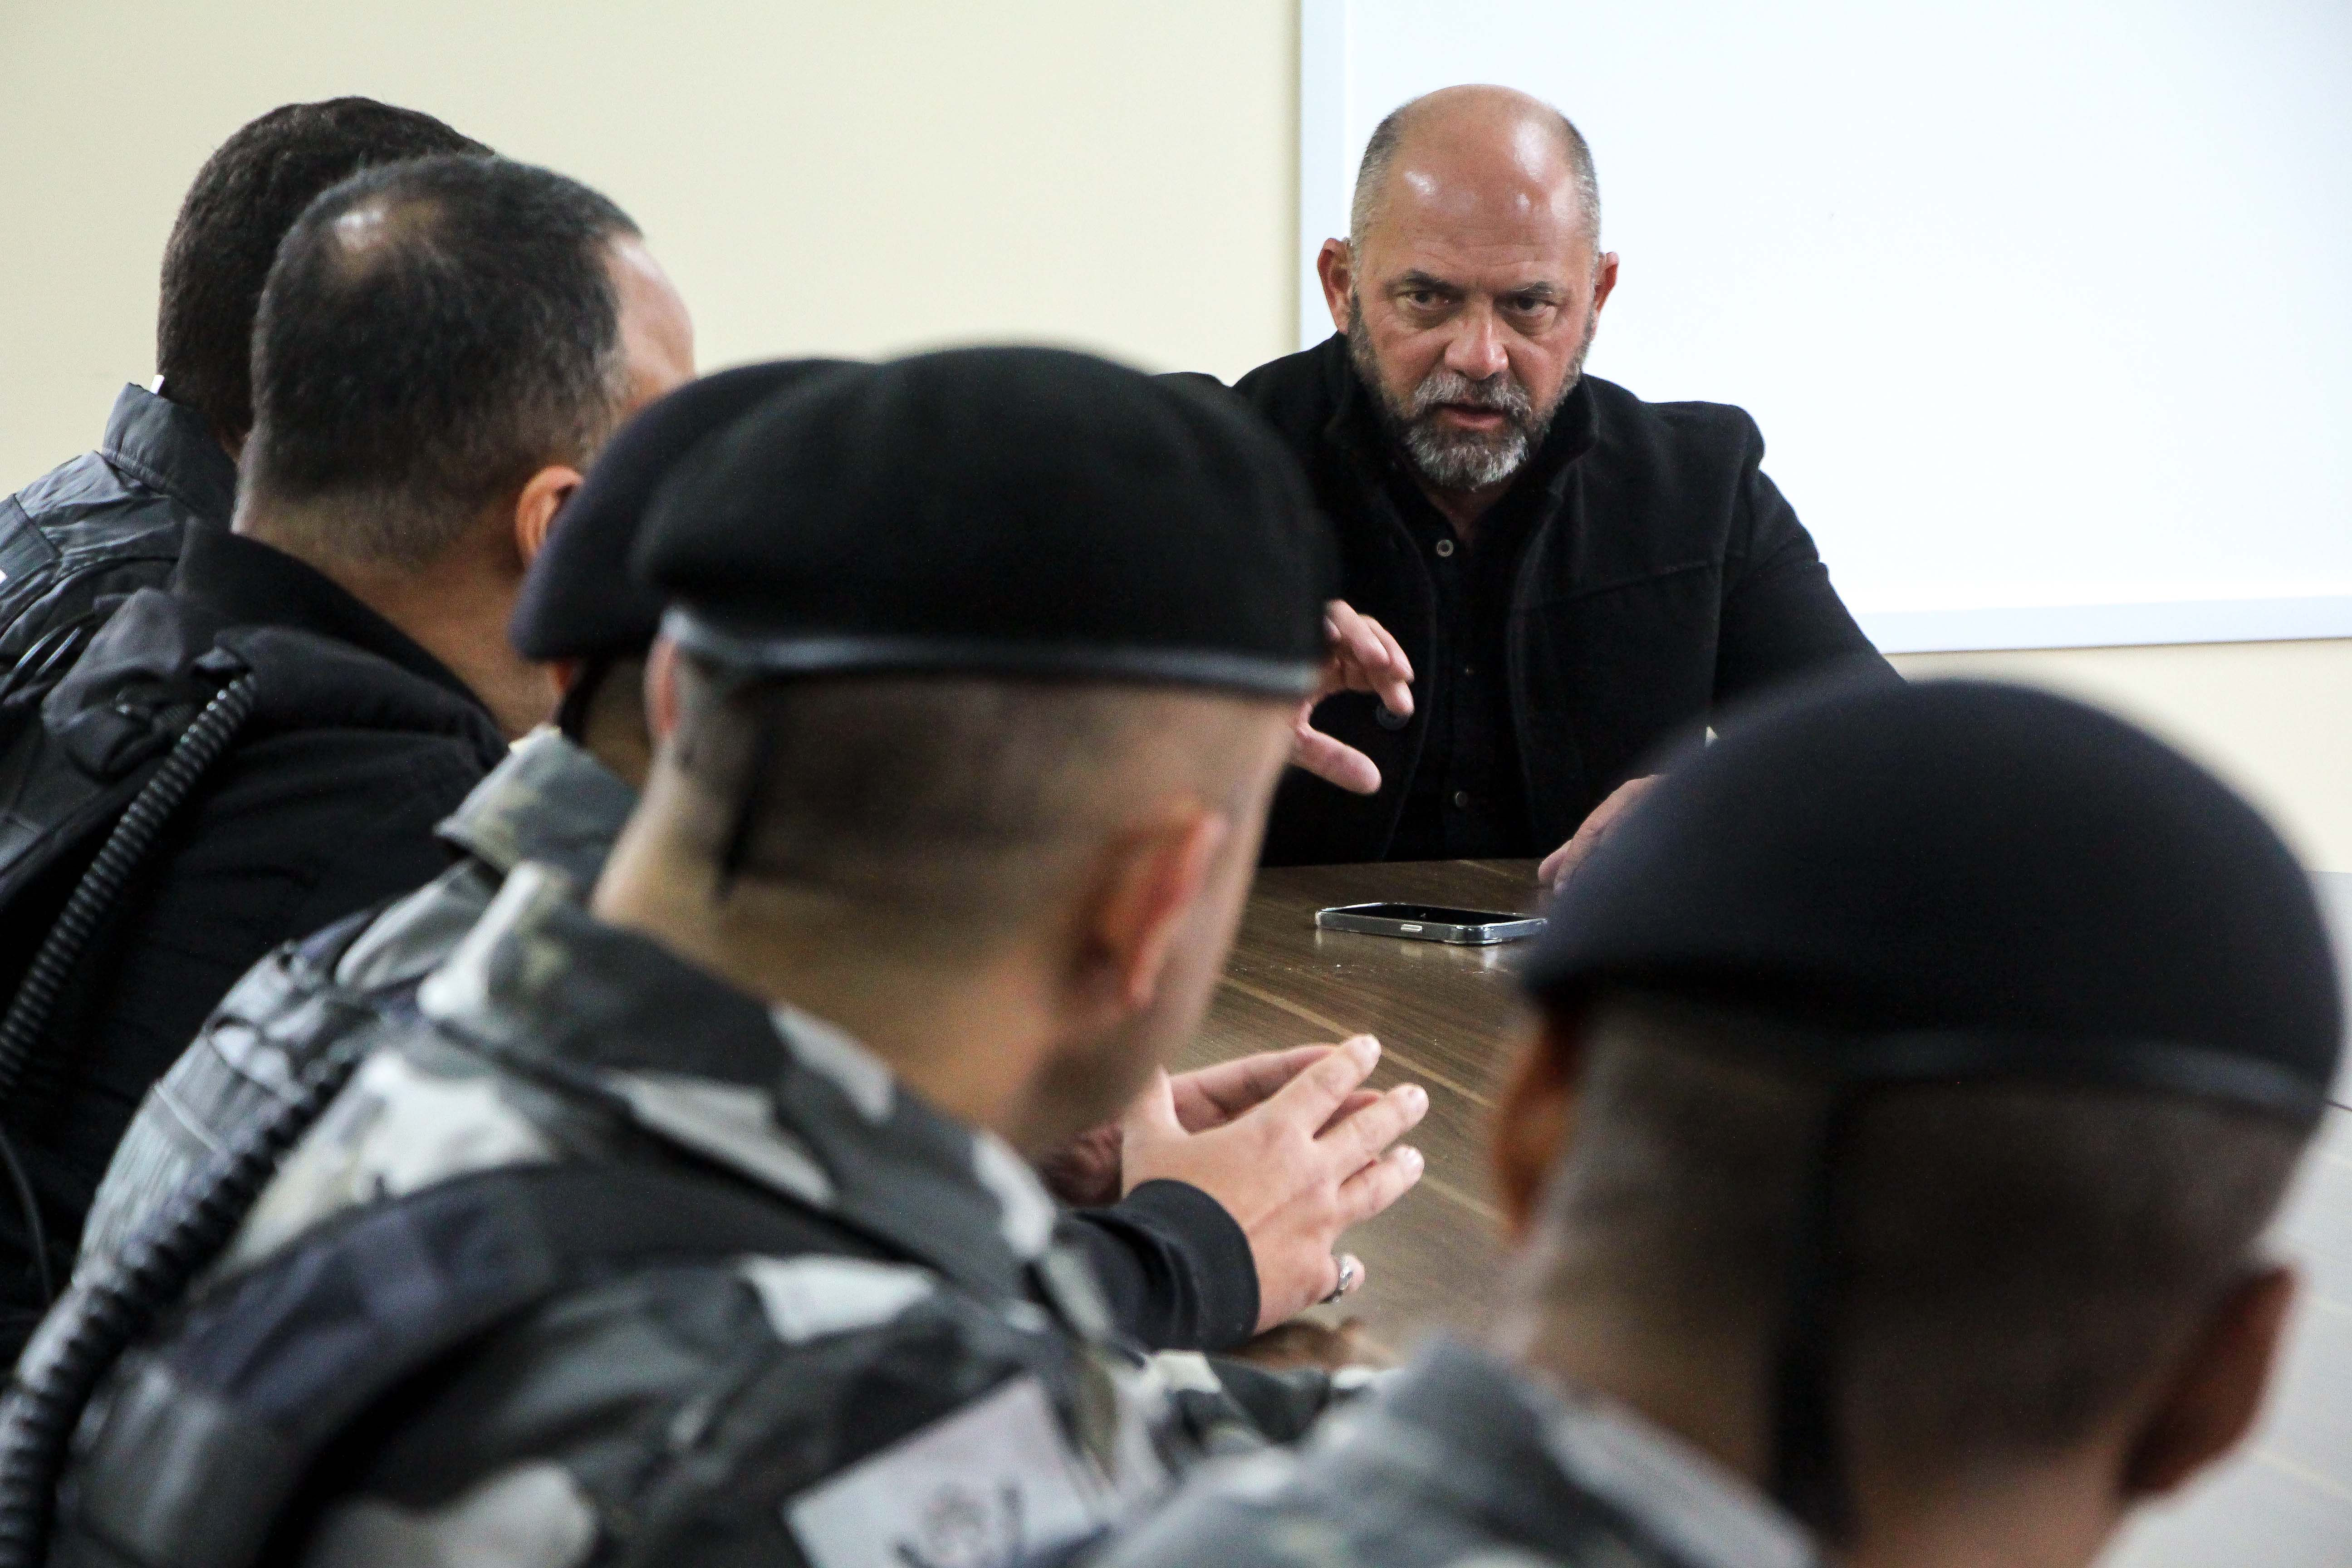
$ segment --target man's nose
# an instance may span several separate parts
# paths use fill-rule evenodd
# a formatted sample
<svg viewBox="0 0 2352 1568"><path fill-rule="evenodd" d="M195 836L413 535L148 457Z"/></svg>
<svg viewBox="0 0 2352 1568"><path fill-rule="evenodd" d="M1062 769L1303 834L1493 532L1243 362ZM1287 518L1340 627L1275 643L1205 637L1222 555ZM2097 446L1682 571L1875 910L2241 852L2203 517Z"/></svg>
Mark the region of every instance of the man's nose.
<svg viewBox="0 0 2352 1568"><path fill-rule="evenodd" d="M1448 369L1475 381L1486 381L1507 370L1508 363L1499 323L1491 310L1475 305L1459 318L1457 330L1448 345L1444 362Z"/></svg>

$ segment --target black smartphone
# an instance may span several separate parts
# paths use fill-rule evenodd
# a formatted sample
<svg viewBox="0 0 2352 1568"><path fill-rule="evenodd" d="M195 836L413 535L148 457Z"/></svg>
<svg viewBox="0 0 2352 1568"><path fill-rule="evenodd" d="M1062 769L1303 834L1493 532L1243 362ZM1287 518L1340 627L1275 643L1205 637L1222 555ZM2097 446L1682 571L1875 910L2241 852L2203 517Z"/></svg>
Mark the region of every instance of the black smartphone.
<svg viewBox="0 0 2352 1568"><path fill-rule="evenodd" d="M1540 916L1400 903L1380 902L1326 908L1316 911L1315 922L1318 928L1464 945L1493 945L1524 939L1540 932L1548 922Z"/></svg>

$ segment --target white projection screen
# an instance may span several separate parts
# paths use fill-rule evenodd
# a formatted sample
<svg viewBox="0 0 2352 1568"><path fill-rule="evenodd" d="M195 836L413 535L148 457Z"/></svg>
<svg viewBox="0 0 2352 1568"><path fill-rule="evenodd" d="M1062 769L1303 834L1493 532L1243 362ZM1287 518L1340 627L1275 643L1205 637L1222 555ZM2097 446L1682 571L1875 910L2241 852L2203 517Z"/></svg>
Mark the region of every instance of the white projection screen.
<svg viewBox="0 0 2352 1568"><path fill-rule="evenodd" d="M1373 124L1397 102L1449 82L1490 81L1521 88L1566 110L1591 141L1602 188L1605 246L1623 260L1588 368L1649 399L1736 402L1760 422L1770 472L1814 534L1848 603L1887 651L2352 637L2352 7L2339 3L2042 0L1649 0L1632 5L1530 0L1304 0L1301 43L1301 338L1312 344L1330 330L1311 266L1322 240L1343 234L1353 169Z"/></svg>

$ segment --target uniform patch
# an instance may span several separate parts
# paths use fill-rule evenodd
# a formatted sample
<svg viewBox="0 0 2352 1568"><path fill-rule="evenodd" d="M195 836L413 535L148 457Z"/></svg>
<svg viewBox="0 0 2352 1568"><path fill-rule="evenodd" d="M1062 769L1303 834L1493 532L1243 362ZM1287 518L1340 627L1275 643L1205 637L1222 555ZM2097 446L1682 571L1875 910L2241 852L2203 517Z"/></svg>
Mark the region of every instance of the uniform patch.
<svg viewBox="0 0 2352 1568"><path fill-rule="evenodd" d="M937 1291L936 1277L918 1267L838 1257L813 1256L788 1259L749 1256L738 1261L737 1268L757 1294L769 1324L780 1341L788 1344L883 1324Z"/></svg>
<svg viewBox="0 0 2352 1568"><path fill-rule="evenodd" d="M438 1509L414 1510L372 1498L336 1505L325 1516L305 1561L314 1568L571 1568L587 1558L598 1540L598 1520L584 1493L567 1470L541 1460L493 1475Z"/></svg>
<svg viewBox="0 0 2352 1568"><path fill-rule="evenodd" d="M1024 1373L973 1404L852 1467L785 1505L785 1520L814 1568L999 1568L1081 1540L1110 1524L1117 1516L1104 1488L1073 1460L1041 1382Z"/></svg>

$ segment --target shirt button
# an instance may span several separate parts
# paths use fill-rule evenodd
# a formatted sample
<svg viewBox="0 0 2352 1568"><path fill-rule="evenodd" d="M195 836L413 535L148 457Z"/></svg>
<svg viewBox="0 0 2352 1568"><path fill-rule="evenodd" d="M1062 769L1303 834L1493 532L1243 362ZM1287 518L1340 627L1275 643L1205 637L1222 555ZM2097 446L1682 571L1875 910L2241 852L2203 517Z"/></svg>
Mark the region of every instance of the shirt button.
<svg viewBox="0 0 2352 1568"><path fill-rule="evenodd" d="M1452 804L1457 808L1466 808L1470 802L1470 796L1467 791L1455 791L1452 797Z"/></svg>
<svg viewBox="0 0 2352 1568"><path fill-rule="evenodd" d="M1441 557L1451 557L1454 552L1454 542L1449 539L1442 539L1435 543L1435 552Z"/></svg>
<svg viewBox="0 0 2352 1568"><path fill-rule="evenodd" d="M1463 667L1462 673L1466 677L1475 677L1475 666L1466 664Z"/></svg>

